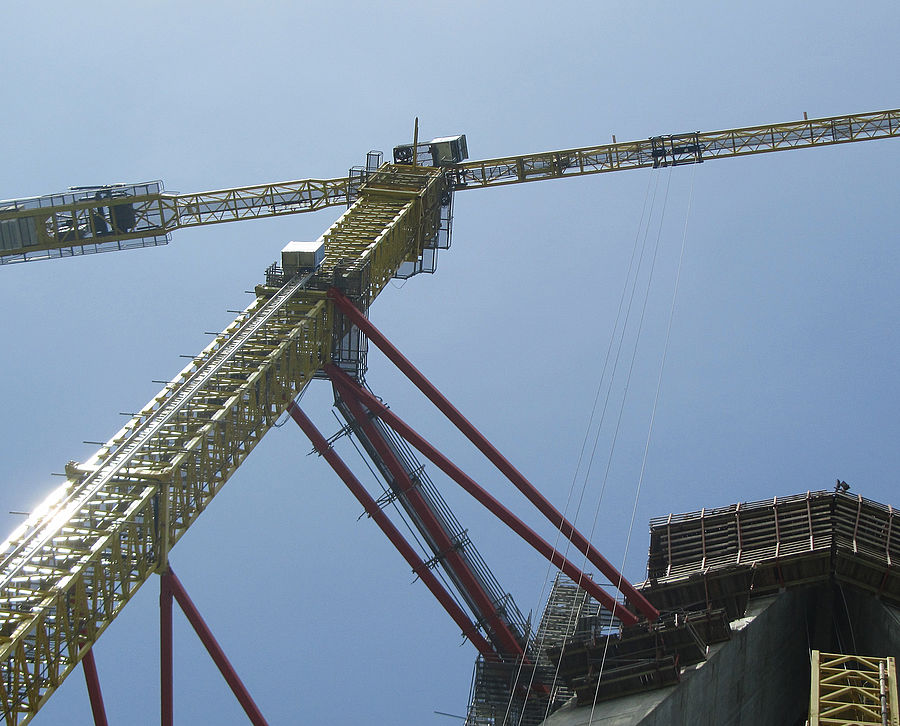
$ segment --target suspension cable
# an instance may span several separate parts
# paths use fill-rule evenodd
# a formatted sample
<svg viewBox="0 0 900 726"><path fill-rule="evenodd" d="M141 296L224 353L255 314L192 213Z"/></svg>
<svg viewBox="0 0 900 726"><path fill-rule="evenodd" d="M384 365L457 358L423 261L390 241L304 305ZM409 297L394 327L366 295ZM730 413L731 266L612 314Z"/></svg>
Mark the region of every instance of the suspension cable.
<svg viewBox="0 0 900 726"><path fill-rule="evenodd" d="M582 443L563 510L565 518L569 519L570 507L596 418L600 398L603 390L618 329L630 284L632 290L624 317L627 322L634 294L634 287L640 267L640 261L635 271L635 259L643 259L647 236L644 224L646 216L648 228L655 203L659 176L650 174L648 178L637 228L635 234L631 255L623 283L613 328L611 332L600 376ZM503 723L508 721L516 689L520 679L523 664L520 664L515 677ZM544 602L553 567L548 563L538 602L538 612ZM589 464L574 513L570 521L576 521L583 504L587 479L590 468ZM537 653L543 649L545 633L540 633L540 640L536 641L539 634L535 631L532 642L537 641ZM598 432L602 427L609 400L608 389L598 427ZM557 684L559 677L559 664L557 664L550 687L551 695ZM621 340L615 356L611 378L614 378L621 348ZM553 549L558 550L562 533L558 527ZM564 544L564 556L568 557L571 543L567 538ZM531 689L537 672L532 671L527 690ZM566 631L570 628L575 615L574 610L570 613ZM544 716L548 716L553 700L548 700ZM590 462L592 461L597 442L596 437L591 450ZM635 283L631 283L633 271ZM650 201L648 214L648 200Z"/></svg>
<svg viewBox="0 0 900 726"><path fill-rule="evenodd" d="M588 480L597 446L600 431L602 430L609 402L612 383L615 378L622 347L622 343L634 296L634 290L646 247L647 235L655 206L659 180L659 175L649 175L627 270L625 274L614 323L605 355L604 362L575 470L566 505L567 509L578 480L588 442L595 423L597 408L605 386L606 394L599 421L596 426L595 435L572 521L576 521L582 509ZM607 374L620 321L623 326L613 362L612 371L607 380ZM556 665L551 689L557 685L559 677L559 664ZM567 630L571 627L575 614L573 610L567 623ZM572 544L566 540L564 553L567 555ZM565 651L565 643L561 643L561 656ZM550 702L548 703L545 718L549 715ZM548 569L545 586L550 573ZM628 296L628 306L624 305ZM557 542L561 533L557 532ZM623 321L623 306L625 311ZM635 268L636 258L638 263Z"/></svg>
<svg viewBox="0 0 900 726"><path fill-rule="evenodd" d="M696 167L692 172L688 202L683 228L681 245L669 313L662 355L661 359L652 409L642 459L640 471L636 488L622 562L619 572L624 572L630 547L639 499L642 488L653 430L660 394L666 360L671 337L671 333L686 245L688 226L692 207ZM605 644L589 719L588 726L592 725L596 706L602 672L604 667L610 639L608 637ZM660 236L662 229L662 220L660 226Z"/></svg>

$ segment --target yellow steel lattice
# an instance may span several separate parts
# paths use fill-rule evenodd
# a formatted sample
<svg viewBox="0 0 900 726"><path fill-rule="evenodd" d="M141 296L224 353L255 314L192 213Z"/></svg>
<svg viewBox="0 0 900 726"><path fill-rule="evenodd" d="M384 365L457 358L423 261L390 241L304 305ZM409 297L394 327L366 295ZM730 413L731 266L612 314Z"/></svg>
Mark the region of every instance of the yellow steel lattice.
<svg viewBox="0 0 900 726"><path fill-rule="evenodd" d="M180 228L305 212L352 202L358 193L351 177L327 179L308 179L241 187L197 193L173 194L163 192L159 183L147 183L130 188L98 187L80 192L0 202L0 264L165 243L172 231ZM633 169L685 164L723 158L900 136L900 110L891 110L714 131L664 135L649 139L451 164L444 168L452 189L477 188ZM408 176L406 189L394 187L396 193L422 190L415 175L421 168L387 165L376 173L394 176L388 183L396 185L402 169ZM132 217L125 226L113 224L112 207L129 208Z"/></svg>
<svg viewBox="0 0 900 726"><path fill-rule="evenodd" d="M900 110L892 110L716 131L659 136L650 139L476 161L465 162L452 169L455 189L476 188L632 169L676 165L737 156L900 136Z"/></svg>
<svg viewBox="0 0 900 726"><path fill-rule="evenodd" d="M812 651L810 711L809 726L862 726L875 723L879 726L900 726L896 664L895 657L882 658L822 653L818 651Z"/></svg>
<svg viewBox="0 0 900 726"><path fill-rule="evenodd" d="M165 566L167 554L265 434L330 356L335 332L334 314L323 285L313 286L307 276L297 276L279 289L260 287L255 301L246 309L87 462L67 466L68 479L0 548L0 706L7 725L27 723L149 576ZM352 289L363 306L373 299L405 260L413 259L431 242L439 224L442 175L435 169L387 170L324 235L326 258L319 273L322 279Z"/></svg>

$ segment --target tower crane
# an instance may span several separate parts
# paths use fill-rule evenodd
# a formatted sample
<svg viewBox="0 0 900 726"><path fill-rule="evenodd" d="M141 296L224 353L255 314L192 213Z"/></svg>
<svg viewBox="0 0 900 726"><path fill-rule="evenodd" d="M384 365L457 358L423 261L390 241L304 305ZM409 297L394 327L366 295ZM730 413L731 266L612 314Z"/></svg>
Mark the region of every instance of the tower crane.
<svg viewBox="0 0 900 726"><path fill-rule="evenodd" d="M563 570L572 566L498 503L445 460L363 386L366 339L376 343L591 562L619 587L625 602L607 595L587 577L578 580L625 623L654 617L655 611L594 549L383 337L365 318L369 308L390 279L434 271L437 251L449 248L454 193L474 189L633 169L668 167L754 154L900 136L900 109L715 131L662 135L643 140L474 161L468 160L464 135L396 146L391 163L370 152L366 165L336 179L309 179L189 194L167 193L159 182L74 188L59 194L0 202L0 265L165 244L176 229L348 206L315 243L290 244L256 287L254 300L87 461L66 465L67 478L0 547L0 708L7 724L27 724L147 579L167 571L169 552L276 421L287 412L302 426L322 456L332 457L330 442L317 433L294 401L315 377L331 378L341 412L390 480L405 487L403 507L425 535L436 561L427 564L395 542L424 581L435 564L445 567L472 613L457 608L450 613L487 660L528 660L518 619L499 607L494 585L447 527L440 502L419 493L418 468L405 459L392 431L411 443ZM351 475L345 479L379 524L383 505L356 488Z"/></svg>

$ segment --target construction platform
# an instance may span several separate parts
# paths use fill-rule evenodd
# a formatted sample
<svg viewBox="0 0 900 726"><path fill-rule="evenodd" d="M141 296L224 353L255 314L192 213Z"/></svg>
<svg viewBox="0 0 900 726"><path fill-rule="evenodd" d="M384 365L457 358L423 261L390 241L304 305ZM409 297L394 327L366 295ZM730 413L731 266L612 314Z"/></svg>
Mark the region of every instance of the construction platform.
<svg viewBox="0 0 900 726"><path fill-rule="evenodd" d="M566 578L557 578L534 642L535 670L553 687L546 693L526 699L508 685L504 697L498 687L478 704L479 675L476 671L468 724L545 724L549 726L741 726L748 724L803 726L809 719L812 652L819 651L884 658L900 655L900 537L893 508L844 491L818 491L805 494L652 519L647 579L640 591L664 614L657 623L622 628ZM502 700L511 718L488 718ZM862 719L834 723L870 723Z"/></svg>

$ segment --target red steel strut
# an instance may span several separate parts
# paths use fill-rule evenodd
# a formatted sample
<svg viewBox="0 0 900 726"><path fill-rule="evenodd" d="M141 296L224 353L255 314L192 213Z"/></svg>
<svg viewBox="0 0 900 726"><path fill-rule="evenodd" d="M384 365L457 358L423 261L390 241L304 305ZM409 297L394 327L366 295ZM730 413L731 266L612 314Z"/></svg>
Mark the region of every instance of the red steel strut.
<svg viewBox="0 0 900 726"><path fill-rule="evenodd" d="M482 636L452 597L363 486L302 410L293 401L288 408L289 414L309 438L317 452L325 459L411 567L448 613L461 630L464 636L470 640L479 652L486 660L495 662L499 660L498 656L486 639Z"/></svg>
<svg viewBox="0 0 900 726"><path fill-rule="evenodd" d="M325 371L338 386L345 401L352 397L358 400L419 451L543 556L562 571L626 625L637 624L637 618L554 548L461 470L369 392L357 384L339 368L330 364L325 366Z"/></svg>
<svg viewBox="0 0 900 726"><path fill-rule="evenodd" d="M356 397L349 396L344 399L354 417L361 426L390 470L391 474L405 492L409 501L450 567L457 576L476 606L479 616L488 626L501 653L509 659L524 656L521 645L504 620L500 617L496 606L456 549L446 531L384 440L376 430Z"/></svg>
<svg viewBox="0 0 900 726"><path fill-rule="evenodd" d="M82 665L86 681L93 718L95 726L108 726L108 722L103 701L97 670L92 648L87 651L82 660Z"/></svg>
<svg viewBox="0 0 900 726"><path fill-rule="evenodd" d="M160 605L161 609L161 676L170 680L162 682L162 712L161 719L163 726L171 726L173 718L172 677L171 604L174 597L236 697L253 726L269 726L246 688L181 583L169 567L160 577L161 583Z"/></svg>
<svg viewBox="0 0 900 726"><path fill-rule="evenodd" d="M335 304L394 364L528 499L540 512L608 578L635 608L651 622L659 618L659 611L579 532L440 392L387 339L353 304L344 294L335 288L331 288L327 294Z"/></svg>

